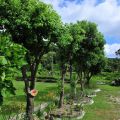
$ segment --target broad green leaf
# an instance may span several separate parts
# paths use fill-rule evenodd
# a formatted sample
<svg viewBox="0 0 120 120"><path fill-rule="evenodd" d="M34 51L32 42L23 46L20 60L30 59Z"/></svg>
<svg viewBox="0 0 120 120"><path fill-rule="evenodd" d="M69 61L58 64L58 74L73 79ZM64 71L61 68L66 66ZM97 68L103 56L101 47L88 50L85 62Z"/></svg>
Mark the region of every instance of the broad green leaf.
<svg viewBox="0 0 120 120"><path fill-rule="evenodd" d="M0 56L0 65L6 65L7 63L7 61L5 57L4 56Z"/></svg>
<svg viewBox="0 0 120 120"><path fill-rule="evenodd" d="M5 72L3 72L1 78L2 82L5 78Z"/></svg>

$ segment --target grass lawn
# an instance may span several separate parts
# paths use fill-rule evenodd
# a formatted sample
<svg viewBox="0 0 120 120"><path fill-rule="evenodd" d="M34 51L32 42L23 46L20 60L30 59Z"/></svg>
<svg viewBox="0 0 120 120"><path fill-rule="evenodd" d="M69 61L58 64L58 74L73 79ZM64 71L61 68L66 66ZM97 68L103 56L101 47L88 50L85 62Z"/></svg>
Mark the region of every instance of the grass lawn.
<svg viewBox="0 0 120 120"><path fill-rule="evenodd" d="M84 120L119 120L120 118L120 104L114 102L110 100L110 96L113 95L111 96L119 97L120 99L120 88L118 87L114 87L106 85L100 85L99 87L102 91L96 94L98 95L94 98L95 103L94 101L94 104L87 106L86 105L84 109L86 113L83 119Z"/></svg>
<svg viewBox="0 0 120 120"><path fill-rule="evenodd" d="M4 98L4 102L3 107L4 105L2 112L1 114L0 112L0 120L8 120L5 118L3 119L4 114L6 117L7 113L8 115L12 113L18 114L19 109L23 109L20 112L23 110L23 112L25 111L26 101L24 90L24 82L22 81L13 81L13 83L17 90L16 89L16 94L15 96L7 94ZM58 84L56 83L51 83L37 82L36 85L36 89L39 91L37 96L35 98L35 106L36 106L41 103L45 102L49 102L53 101L56 97L58 93ZM69 86L67 83L65 86L65 92L67 92L69 88Z"/></svg>
<svg viewBox="0 0 120 120"><path fill-rule="evenodd" d="M119 120L120 118L120 104L119 104L115 102L110 100L110 96L117 97L119 97L120 99L120 88L118 87L114 87L107 85L100 85L98 86L102 91L96 94L98 95L95 97L94 98L94 104L85 106L84 109L86 113L83 119L84 120ZM35 106L37 106L37 104L41 104L40 103L49 101L53 99L53 96L56 96L58 91L58 87L57 83L49 83L39 82L36 84L36 88L39 92L36 98L35 99ZM7 111L9 107L18 105L23 104L25 108L25 95L23 90L24 86L24 83L20 81L15 81L13 82L16 87L16 94L15 96L11 96L9 95L5 97L4 105L7 105ZM67 83L65 86L65 90L67 93L69 89L69 85ZM3 120L1 116L0 114L0 120ZM94 80L93 80L94 82L96 81ZM5 114L7 113L6 111Z"/></svg>
<svg viewBox="0 0 120 120"><path fill-rule="evenodd" d="M51 96L50 95L50 94L56 96L58 93L58 84L56 83L51 83L37 82L36 85L36 89L38 90L38 94L35 98L35 105L38 104L40 104L42 102L49 101ZM15 96L11 95L12 96L8 95L6 96L4 100L4 104L11 104L13 102L24 103L26 102L25 98L24 87L24 82L20 81L13 81L13 83L17 90L16 89L16 94ZM69 87L70 86L66 84L65 87L65 92L68 91Z"/></svg>

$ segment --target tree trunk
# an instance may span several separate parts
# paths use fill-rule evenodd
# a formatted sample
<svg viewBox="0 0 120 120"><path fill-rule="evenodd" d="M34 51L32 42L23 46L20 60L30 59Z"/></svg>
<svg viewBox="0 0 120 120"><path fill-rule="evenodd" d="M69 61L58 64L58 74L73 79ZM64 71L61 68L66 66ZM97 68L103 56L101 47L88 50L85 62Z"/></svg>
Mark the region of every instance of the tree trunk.
<svg viewBox="0 0 120 120"><path fill-rule="evenodd" d="M32 95L27 94L26 99L27 103L26 108L26 116L27 120L34 120L33 115L32 115L34 111L34 97L30 96Z"/></svg>
<svg viewBox="0 0 120 120"><path fill-rule="evenodd" d="M53 56L52 54L52 58L51 67L51 74L53 78L53 72L54 74L53 68L54 70L53 66L54 62L53 64Z"/></svg>
<svg viewBox="0 0 120 120"><path fill-rule="evenodd" d="M27 72L26 74L27 70L27 68L26 70L27 66L23 66L22 68L22 72L23 78L25 85L26 100L26 119L29 120L34 120L33 116L34 106L34 98L35 97L31 96L30 91L34 89L35 85L35 77L37 69L36 67L38 67L38 63L37 65L35 64L34 66L34 63L31 67L31 77L29 82L29 78L27 76Z"/></svg>
<svg viewBox="0 0 120 120"><path fill-rule="evenodd" d="M70 81L71 93L72 97L74 97L73 88L74 90L74 85L72 84L74 84L72 80L72 66L70 61L70 66L69 70L70 74Z"/></svg>
<svg viewBox="0 0 120 120"><path fill-rule="evenodd" d="M73 98L76 98L77 91L76 90L76 82L75 85L73 89Z"/></svg>
<svg viewBox="0 0 120 120"><path fill-rule="evenodd" d="M78 79L76 76L74 76L71 82L71 95L72 99L75 99L76 97L77 91L77 87L76 89L77 85Z"/></svg>
<svg viewBox="0 0 120 120"><path fill-rule="evenodd" d="M82 79L80 82L81 87L81 91L85 90L84 89L84 84Z"/></svg>
<svg viewBox="0 0 120 120"><path fill-rule="evenodd" d="M59 108L62 108L64 103L64 82L66 70L65 65L63 65L62 68L62 72L61 85L61 89L59 103Z"/></svg>
<svg viewBox="0 0 120 120"><path fill-rule="evenodd" d="M85 85L86 87L90 87L90 80L92 76L91 72L90 74L89 72L88 75L87 74Z"/></svg>
<svg viewBox="0 0 120 120"><path fill-rule="evenodd" d="M60 97L59 104L59 108L62 108L64 103L64 89L63 87L60 93Z"/></svg>
<svg viewBox="0 0 120 120"><path fill-rule="evenodd" d="M90 78L87 78L87 80L85 84L86 87L89 87L90 85Z"/></svg>
<svg viewBox="0 0 120 120"><path fill-rule="evenodd" d="M83 75L82 70L79 74L78 72L78 75L80 82L81 91L85 90L84 89L84 84Z"/></svg>
<svg viewBox="0 0 120 120"><path fill-rule="evenodd" d="M70 83L72 80L72 65L70 63L70 69L69 67L70 75Z"/></svg>

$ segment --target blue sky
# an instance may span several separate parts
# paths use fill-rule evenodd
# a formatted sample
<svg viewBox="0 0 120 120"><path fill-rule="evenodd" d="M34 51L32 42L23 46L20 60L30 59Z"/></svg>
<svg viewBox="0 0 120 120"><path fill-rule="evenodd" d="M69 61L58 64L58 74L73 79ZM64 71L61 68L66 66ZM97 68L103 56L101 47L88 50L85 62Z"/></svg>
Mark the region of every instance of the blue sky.
<svg viewBox="0 0 120 120"><path fill-rule="evenodd" d="M116 50L120 48L120 0L42 0L45 2L53 5L53 7L61 17L63 22L65 23L69 23L71 22L75 23L78 20L87 20L93 22L95 22L98 26L99 31L103 33L106 41L105 50L106 56L109 57L116 57L115 52Z"/></svg>

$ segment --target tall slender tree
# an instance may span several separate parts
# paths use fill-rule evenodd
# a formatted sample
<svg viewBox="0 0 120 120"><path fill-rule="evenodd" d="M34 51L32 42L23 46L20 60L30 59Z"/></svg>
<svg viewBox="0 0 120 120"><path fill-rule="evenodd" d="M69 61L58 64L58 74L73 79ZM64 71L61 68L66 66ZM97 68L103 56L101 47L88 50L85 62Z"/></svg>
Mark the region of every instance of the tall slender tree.
<svg viewBox="0 0 120 120"><path fill-rule="evenodd" d="M69 47L68 45L69 51L69 67L70 75L70 79L71 91L72 89L71 94L74 99L76 96L76 87L78 79L74 76L76 75L73 76L72 74L73 68L74 63L75 65L75 60L76 60L74 56L77 54L78 53L76 53L79 47L78 47L80 43L84 38L84 31L78 23L73 23L75 24L71 23L69 26L69 30L72 37L72 42L71 40Z"/></svg>
<svg viewBox="0 0 120 120"><path fill-rule="evenodd" d="M64 104L64 82L67 69L67 66L69 58L69 50L68 46L72 40L72 38L69 32L69 30L67 26L66 25L62 27L60 36L59 37L59 41L57 43L58 49L57 54L59 58L59 63L61 76L60 83L60 95L59 104L59 108L62 108Z"/></svg>

